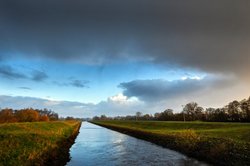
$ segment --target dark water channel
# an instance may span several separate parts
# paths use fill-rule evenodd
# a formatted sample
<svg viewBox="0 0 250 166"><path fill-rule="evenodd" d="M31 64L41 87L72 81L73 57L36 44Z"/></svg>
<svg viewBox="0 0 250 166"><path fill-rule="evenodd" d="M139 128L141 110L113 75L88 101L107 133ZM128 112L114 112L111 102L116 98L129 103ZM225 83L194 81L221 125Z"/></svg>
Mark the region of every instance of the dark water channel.
<svg viewBox="0 0 250 166"><path fill-rule="evenodd" d="M153 144L130 136L126 135L86 122L84 122L81 127L80 132L76 140L75 144L71 147L70 152L71 160L66 164L69 166L132 166L136 165L141 166L147 165L172 166L203 166L207 165L203 163L179 153Z"/></svg>

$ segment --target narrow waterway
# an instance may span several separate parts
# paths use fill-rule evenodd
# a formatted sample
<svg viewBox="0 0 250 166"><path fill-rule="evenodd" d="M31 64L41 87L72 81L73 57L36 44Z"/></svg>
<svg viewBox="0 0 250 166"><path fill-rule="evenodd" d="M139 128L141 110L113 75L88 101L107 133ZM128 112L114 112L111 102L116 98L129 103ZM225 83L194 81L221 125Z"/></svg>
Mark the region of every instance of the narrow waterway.
<svg viewBox="0 0 250 166"><path fill-rule="evenodd" d="M136 165L141 166L149 165L170 166L203 166L207 165L203 163L179 153L153 144L118 132L114 131L87 122L83 122L80 132L76 140L74 145L71 147L70 152L71 160L66 164L69 166L132 166Z"/></svg>

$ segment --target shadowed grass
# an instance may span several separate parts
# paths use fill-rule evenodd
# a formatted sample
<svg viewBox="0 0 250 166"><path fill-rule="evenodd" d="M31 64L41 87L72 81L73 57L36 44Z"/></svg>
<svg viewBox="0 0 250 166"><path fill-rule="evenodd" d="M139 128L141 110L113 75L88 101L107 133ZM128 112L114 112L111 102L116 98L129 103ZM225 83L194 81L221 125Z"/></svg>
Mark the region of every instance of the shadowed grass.
<svg viewBox="0 0 250 166"><path fill-rule="evenodd" d="M75 121L67 121L61 122L36 122L16 123L0 124L0 165L48 165L47 160L57 160L58 154L57 154L61 147L63 143L66 143L68 139L72 137L73 134L77 133L81 122Z"/></svg>

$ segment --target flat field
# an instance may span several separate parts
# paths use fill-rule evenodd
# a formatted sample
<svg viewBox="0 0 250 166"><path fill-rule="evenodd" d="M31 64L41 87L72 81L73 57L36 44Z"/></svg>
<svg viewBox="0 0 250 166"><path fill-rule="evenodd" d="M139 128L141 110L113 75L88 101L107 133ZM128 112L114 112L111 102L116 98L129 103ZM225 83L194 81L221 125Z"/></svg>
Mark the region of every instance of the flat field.
<svg viewBox="0 0 250 166"><path fill-rule="evenodd" d="M56 121L54 122L32 122L16 123L12 123L0 124L0 166L5 165L47 165L55 163L57 160L61 160L61 158L58 158L61 154L64 159L68 152L64 152L71 146L69 143L71 138L77 135L80 125L80 121ZM60 162L56 164L60 164Z"/></svg>
<svg viewBox="0 0 250 166"><path fill-rule="evenodd" d="M217 138L227 138L235 140L240 141L250 142L250 123L234 123L212 122L188 122L168 121L98 121L98 123L111 125L129 128L139 130L149 131L151 132L163 134L177 134L181 132L185 131L189 129L194 130L198 135L203 136Z"/></svg>

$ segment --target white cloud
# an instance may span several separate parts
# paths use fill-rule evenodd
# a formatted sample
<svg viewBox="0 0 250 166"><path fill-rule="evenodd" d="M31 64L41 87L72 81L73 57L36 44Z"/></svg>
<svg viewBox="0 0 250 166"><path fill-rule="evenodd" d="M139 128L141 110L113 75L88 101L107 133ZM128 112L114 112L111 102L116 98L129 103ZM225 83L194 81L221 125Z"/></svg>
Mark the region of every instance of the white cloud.
<svg viewBox="0 0 250 166"><path fill-rule="evenodd" d="M45 99L44 104L44 105L50 107L48 106L52 106L59 105L61 103L59 101L49 100L46 101Z"/></svg>
<svg viewBox="0 0 250 166"><path fill-rule="evenodd" d="M122 93L119 93L119 94L112 96L107 99L107 103L108 102L124 105L126 104L130 105L128 104L132 105L131 104L139 102L137 98L135 97L130 97L130 98L126 96Z"/></svg>
<svg viewBox="0 0 250 166"><path fill-rule="evenodd" d="M194 80L200 80L204 78L205 77L197 76L185 76L181 77L181 80L185 80L189 79Z"/></svg>
<svg viewBox="0 0 250 166"><path fill-rule="evenodd" d="M114 96L109 97L108 100L114 102L122 103L127 101L128 97L124 95L121 93L118 94Z"/></svg>

